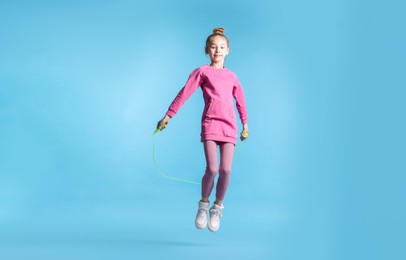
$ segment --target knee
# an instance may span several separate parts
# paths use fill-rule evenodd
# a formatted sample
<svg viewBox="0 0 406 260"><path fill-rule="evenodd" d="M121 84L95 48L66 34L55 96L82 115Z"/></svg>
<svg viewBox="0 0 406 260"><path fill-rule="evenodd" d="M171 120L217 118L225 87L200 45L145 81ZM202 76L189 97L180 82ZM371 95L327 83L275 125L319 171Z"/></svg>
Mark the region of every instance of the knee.
<svg viewBox="0 0 406 260"><path fill-rule="evenodd" d="M230 168L226 167L221 167L219 171L219 174L222 175L231 175L231 166Z"/></svg>
<svg viewBox="0 0 406 260"><path fill-rule="evenodd" d="M218 166L214 165L207 165L206 170L206 174L214 175L214 176L218 173L219 169Z"/></svg>

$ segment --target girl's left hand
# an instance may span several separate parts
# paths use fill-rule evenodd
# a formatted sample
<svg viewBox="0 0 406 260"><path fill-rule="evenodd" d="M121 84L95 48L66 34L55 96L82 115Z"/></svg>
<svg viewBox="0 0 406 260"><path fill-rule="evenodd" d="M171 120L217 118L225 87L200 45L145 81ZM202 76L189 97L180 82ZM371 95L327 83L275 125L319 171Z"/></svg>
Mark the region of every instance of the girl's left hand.
<svg viewBox="0 0 406 260"><path fill-rule="evenodd" d="M247 139L248 137L248 132L249 134L248 130L243 130L241 133L240 137L241 141L243 141Z"/></svg>
<svg viewBox="0 0 406 260"><path fill-rule="evenodd" d="M248 124L246 123L244 124L243 125L243 129L240 136L241 141L243 141L248 138L249 129L248 128Z"/></svg>

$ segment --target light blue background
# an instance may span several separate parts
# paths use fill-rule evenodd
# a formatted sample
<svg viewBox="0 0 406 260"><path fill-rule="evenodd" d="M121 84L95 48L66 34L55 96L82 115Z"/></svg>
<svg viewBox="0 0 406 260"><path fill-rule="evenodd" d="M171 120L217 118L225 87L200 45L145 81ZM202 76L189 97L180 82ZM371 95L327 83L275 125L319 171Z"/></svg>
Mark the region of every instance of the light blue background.
<svg viewBox="0 0 406 260"><path fill-rule="evenodd" d="M404 259L405 225L405 77L405 5L398 1L180 1L2 1L0 8L0 259L9 259L176 259ZM221 230L216 234L197 230L193 224L200 192L199 186L169 181L158 176L152 163L152 134L156 124L193 69L209 62L203 51L205 38L217 26L224 27L229 38L231 51L225 65L237 74L245 89L249 115L250 135L237 154L231 183L226 198ZM203 103L199 89L184 106L165 131L156 136L157 161L167 174L199 181L204 169L204 158L200 141L200 119Z"/></svg>

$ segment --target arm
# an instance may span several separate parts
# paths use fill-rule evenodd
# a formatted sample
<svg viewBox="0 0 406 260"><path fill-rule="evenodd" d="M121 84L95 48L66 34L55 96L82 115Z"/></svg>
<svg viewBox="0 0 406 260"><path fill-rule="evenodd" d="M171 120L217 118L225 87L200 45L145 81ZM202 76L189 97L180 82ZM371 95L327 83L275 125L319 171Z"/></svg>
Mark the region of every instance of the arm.
<svg viewBox="0 0 406 260"><path fill-rule="evenodd" d="M157 125L157 129L163 130L169 122L172 117L177 113L182 106L187 100L203 82L203 79L201 71L199 69L195 69L190 75L185 85L179 92L169 107L164 117L159 121Z"/></svg>
<svg viewBox="0 0 406 260"><path fill-rule="evenodd" d="M240 135L240 139L243 141L248 138L248 134L249 130L248 125L248 117L246 109L246 105L244 93L243 89L237 77L234 84L233 93L233 95L236 101L236 105L242 125L243 125L243 129Z"/></svg>

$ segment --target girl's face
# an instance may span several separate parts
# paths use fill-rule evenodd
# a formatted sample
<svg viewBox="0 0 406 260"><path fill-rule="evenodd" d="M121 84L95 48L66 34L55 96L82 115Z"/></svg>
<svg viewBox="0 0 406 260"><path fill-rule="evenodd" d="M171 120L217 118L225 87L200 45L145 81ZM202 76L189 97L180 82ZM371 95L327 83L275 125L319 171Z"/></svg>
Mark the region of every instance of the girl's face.
<svg viewBox="0 0 406 260"><path fill-rule="evenodd" d="M226 56L228 55L229 51L227 41L224 37L220 36L214 36L211 40L210 44L208 47L208 53L210 58L213 63L223 63Z"/></svg>

